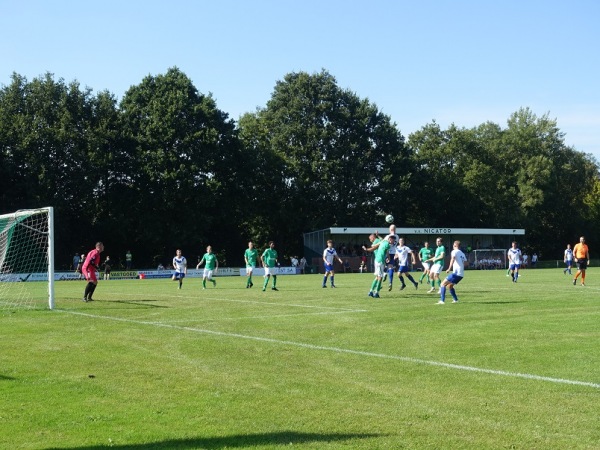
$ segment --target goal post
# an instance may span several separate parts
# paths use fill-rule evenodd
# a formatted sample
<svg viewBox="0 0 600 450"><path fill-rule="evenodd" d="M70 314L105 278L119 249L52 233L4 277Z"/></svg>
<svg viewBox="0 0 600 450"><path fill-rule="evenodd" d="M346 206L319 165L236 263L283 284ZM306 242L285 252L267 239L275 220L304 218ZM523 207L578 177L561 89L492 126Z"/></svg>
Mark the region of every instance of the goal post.
<svg viewBox="0 0 600 450"><path fill-rule="evenodd" d="M19 210L13 213L0 215L0 311L27 308L37 308L47 304L50 309L55 307L54 288L54 219L52 206L38 209Z"/></svg>
<svg viewBox="0 0 600 450"><path fill-rule="evenodd" d="M469 261L471 268L481 270L505 269L508 267L507 256L507 249L480 249L471 251Z"/></svg>

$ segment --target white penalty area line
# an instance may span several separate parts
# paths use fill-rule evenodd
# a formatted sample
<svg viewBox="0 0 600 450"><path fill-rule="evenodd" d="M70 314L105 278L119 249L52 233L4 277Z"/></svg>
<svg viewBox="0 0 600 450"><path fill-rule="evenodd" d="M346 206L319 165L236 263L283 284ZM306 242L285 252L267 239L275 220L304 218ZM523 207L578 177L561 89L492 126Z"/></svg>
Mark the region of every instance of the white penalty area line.
<svg viewBox="0 0 600 450"><path fill-rule="evenodd" d="M554 383L588 387L600 389L600 383L589 382L542 376L538 375L489 369L427 360L409 357L376 353L335 347L331 347L284 340L216 331L156 322L140 321L116 317L104 316L72 311L56 309L55 311L88 317L109 320L181 330L210 335L226 337L291 346L313 350L325 351L337 353L371 357L405 362L449 369L516 378Z"/></svg>

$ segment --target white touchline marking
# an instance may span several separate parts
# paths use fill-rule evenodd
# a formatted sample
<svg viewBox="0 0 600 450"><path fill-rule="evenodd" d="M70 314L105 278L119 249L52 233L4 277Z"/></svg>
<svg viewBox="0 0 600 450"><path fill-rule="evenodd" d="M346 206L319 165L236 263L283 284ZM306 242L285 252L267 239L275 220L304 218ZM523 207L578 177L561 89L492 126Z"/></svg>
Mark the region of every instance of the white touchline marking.
<svg viewBox="0 0 600 450"><path fill-rule="evenodd" d="M564 379L530 374L489 369L468 366L394 355L390 355L335 347L322 346L298 342L231 333L181 326L157 322L152 322L133 320L124 318L105 316L66 310L55 309L54 311L94 318L161 327L165 328L176 329L211 335L235 338L286 345L315 350L329 351L331 352L365 356L400 361L446 368L502 376L549 382L554 383L582 386L600 389L600 383Z"/></svg>

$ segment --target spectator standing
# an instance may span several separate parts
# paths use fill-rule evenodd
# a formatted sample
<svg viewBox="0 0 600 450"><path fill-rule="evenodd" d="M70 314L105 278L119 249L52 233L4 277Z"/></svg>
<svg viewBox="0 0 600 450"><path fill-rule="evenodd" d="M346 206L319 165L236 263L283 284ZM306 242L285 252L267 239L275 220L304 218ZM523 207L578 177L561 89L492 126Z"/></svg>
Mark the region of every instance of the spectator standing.
<svg viewBox="0 0 600 450"><path fill-rule="evenodd" d="M348 259L345 259L343 265L345 274L346 273L352 273L352 269L350 263Z"/></svg>
<svg viewBox="0 0 600 450"><path fill-rule="evenodd" d="M110 280L111 268L112 263L109 256L107 256L105 261L103 265L104 265L104 280Z"/></svg>
<svg viewBox="0 0 600 450"><path fill-rule="evenodd" d="M305 270L307 262L305 257L304 256L300 259L299 266L300 272L301 274L305 274Z"/></svg>
<svg viewBox="0 0 600 450"><path fill-rule="evenodd" d="M79 265L81 259L79 254L77 253L76 253L73 258L73 270L76 271Z"/></svg>
<svg viewBox="0 0 600 450"><path fill-rule="evenodd" d="M80 274L80 275L79 279L84 278L83 274L82 269L85 259L85 254L81 254L79 260L76 270L76 272Z"/></svg>
<svg viewBox="0 0 600 450"><path fill-rule="evenodd" d="M534 252L534 253L531 258L531 262L532 268L536 268L538 260L538 257L537 253Z"/></svg>

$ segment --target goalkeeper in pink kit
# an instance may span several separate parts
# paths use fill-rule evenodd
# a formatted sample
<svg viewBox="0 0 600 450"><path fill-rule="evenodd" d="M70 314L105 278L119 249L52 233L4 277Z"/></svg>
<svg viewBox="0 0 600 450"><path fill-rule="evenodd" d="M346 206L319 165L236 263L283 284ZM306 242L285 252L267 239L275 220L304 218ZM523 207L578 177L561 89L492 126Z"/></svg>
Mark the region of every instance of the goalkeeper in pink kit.
<svg viewBox="0 0 600 450"><path fill-rule="evenodd" d="M101 260L100 255L104 250L104 246L102 242L97 242L94 249L89 252L86 257L82 267L82 274L88 282L85 289L83 300L85 302L93 301L92 297L98 282L98 273Z"/></svg>

